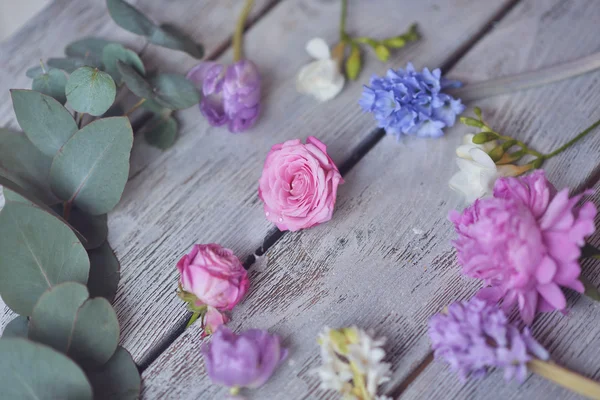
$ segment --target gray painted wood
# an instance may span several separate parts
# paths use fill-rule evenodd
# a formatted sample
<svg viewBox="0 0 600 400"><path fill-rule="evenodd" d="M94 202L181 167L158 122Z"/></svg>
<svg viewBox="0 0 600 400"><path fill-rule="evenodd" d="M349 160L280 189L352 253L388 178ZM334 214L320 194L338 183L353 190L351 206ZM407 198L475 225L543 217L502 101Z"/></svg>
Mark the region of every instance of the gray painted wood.
<svg viewBox="0 0 600 400"><path fill-rule="evenodd" d="M360 161L348 175L338 194L338 206L334 219L325 225L301 232L286 234L251 271L251 290L247 298L233 313L232 329L265 328L281 335L291 350L290 358L267 385L258 391L244 393L251 398L338 398L334 393L318 391L318 379L310 372L320 364L316 336L325 324L336 328L354 324L374 329L389 339L389 358L394 366L394 376L386 389L392 393L429 353L426 325L427 319L450 302L470 297L477 288L477 283L461 278L450 241L454 237L452 226L447 220L448 210L465 205L446 185L455 170L454 151L468 129L461 126L448 130L446 137L438 140L406 139L397 144L392 137L386 137ZM472 81L518 72L587 55L600 49L597 40L599 11L593 0L562 1L528 0L521 3L460 61L449 75ZM541 152L553 150L599 117L596 105L600 99L597 73L531 91L488 99L479 103L492 126L535 145ZM144 373L144 398L217 398L223 396L224 390L210 384L204 372L199 351L202 343L199 328L193 327L182 335ZM546 163L545 169L557 187L581 187L596 180L600 135L595 134L582 145ZM569 332L583 330L573 342L564 337L566 329L552 333L552 343L564 343L566 351L586 359L577 364L594 375L593 359L598 359L597 346L580 355L597 332L593 324L578 327L577 322L592 319L599 308L582 298L572 313L587 313L569 325ZM341 131L328 142L336 160L344 159L342 145L348 146L357 132L367 132L374 124L354 112L340 121L337 113L331 112L328 120L313 118L300 132L310 132L320 125L326 135L334 128ZM549 314L536 319L535 328L543 336L559 315ZM423 25L450 37L454 30L429 18ZM337 104L348 99L351 94L345 94L316 112L336 111ZM487 389L486 398L505 398ZM345 90L357 97L360 90L351 86ZM420 60L417 51L402 58ZM462 19L456 29L464 29L466 21ZM433 385L432 374L423 386ZM424 46L432 45L430 37L423 42ZM546 385L544 390L552 394L553 387ZM260 125L273 123L266 117ZM277 98L285 106L286 96Z"/></svg>

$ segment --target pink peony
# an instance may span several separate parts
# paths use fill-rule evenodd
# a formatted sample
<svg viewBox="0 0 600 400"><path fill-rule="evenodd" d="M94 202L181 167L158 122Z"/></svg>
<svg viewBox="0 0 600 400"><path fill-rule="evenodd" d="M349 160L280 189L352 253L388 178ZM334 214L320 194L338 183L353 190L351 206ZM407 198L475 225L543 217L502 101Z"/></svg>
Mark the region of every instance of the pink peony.
<svg viewBox="0 0 600 400"><path fill-rule="evenodd" d="M212 332L221 324L227 322L226 316L216 314L222 311L230 310L241 301L249 288L249 280L246 271L241 263L231 250L222 247L216 244L209 244L205 245L194 245L190 253L182 257L177 266L180 276L179 284L182 291L179 296L190 305L190 310L205 316L205 324Z"/></svg>
<svg viewBox="0 0 600 400"><path fill-rule="evenodd" d="M558 192L546 178L542 170L537 170L527 176L518 178L510 177L498 179L494 188L494 197L478 200L462 212L452 211L449 217L454 224L459 237L454 243L465 275L482 280L489 286L480 290L476 296L492 302L502 300L503 310L508 311L517 303L523 321L529 325L537 312L565 310L566 300L561 287L571 288L581 293L585 290L579 278L580 272L579 258L585 238L595 231L594 220L597 210L593 203L587 202L580 207L576 206L582 195L569 198L568 188Z"/></svg>
<svg viewBox="0 0 600 400"><path fill-rule="evenodd" d="M274 145L267 156L259 183L259 196L264 203L265 214L268 220L276 224L279 229L283 231L287 230L294 231L312 227L331 220L335 205L338 185L343 182L340 172L332 160L328 155L324 144L313 136L307 138L306 145L297 139Z"/></svg>

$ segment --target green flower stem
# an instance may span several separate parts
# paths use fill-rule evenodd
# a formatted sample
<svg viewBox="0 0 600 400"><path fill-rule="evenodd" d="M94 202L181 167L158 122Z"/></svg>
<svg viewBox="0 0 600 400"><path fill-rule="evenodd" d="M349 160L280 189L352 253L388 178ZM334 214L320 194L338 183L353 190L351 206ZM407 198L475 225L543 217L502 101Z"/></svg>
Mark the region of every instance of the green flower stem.
<svg viewBox="0 0 600 400"><path fill-rule="evenodd" d="M254 0L246 0L244 7L237 22L236 28L233 39L234 58L234 62L240 61L242 59L243 55L242 45L244 28L245 26L246 20L253 5Z"/></svg>
<svg viewBox="0 0 600 400"><path fill-rule="evenodd" d="M40 59L40 65L42 70L45 75L47 72L45 65L42 59Z"/></svg>
<svg viewBox="0 0 600 400"><path fill-rule="evenodd" d="M560 366L550 361L544 361L537 359L533 359L527 363L527 368L532 372L538 375L583 396L594 399L600 399L600 385L599 383L585 377Z"/></svg>
<svg viewBox="0 0 600 400"><path fill-rule="evenodd" d="M561 153L589 134L593 130L600 125L600 119L579 134L573 139L554 151L550 153L543 156L544 159L549 159Z"/></svg>
<svg viewBox="0 0 600 400"><path fill-rule="evenodd" d="M543 159L545 156L541 153L529 148L524 142L515 139L509 136L500 135L499 133L493 131L491 132L495 134L499 137L497 138L499 139L507 141L515 141L514 145L519 147L523 150L522 151L526 153Z"/></svg>
<svg viewBox="0 0 600 400"><path fill-rule="evenodd" d="M142 105L146 100L145 98L142 98L128 110L128 111L124 113L124 116L127 117L130 115Z"/></svg>
<svg viewBox="0 0 600 400"><path fill-rule="evenodd" d="M347 6L347 0L342 0L341 12L340 21L340 40L344 41L348 39L348 36L346 32L346 28Z"/></svg>

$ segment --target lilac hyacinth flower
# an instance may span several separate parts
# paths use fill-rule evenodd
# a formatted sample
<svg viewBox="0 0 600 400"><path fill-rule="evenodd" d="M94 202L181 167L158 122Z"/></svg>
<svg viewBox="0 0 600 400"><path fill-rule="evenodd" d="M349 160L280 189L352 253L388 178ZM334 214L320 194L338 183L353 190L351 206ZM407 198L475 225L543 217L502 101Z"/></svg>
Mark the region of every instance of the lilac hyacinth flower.
<svg viewBox="0 0 600 400"><path fill-rule="evenodd" d="M458 115L463 112L465 108L460 99L455 99L442 91L447 88L460 86L460 82L443 79L439 68L431 71L425 67L422 72L416 72L413 65L409 63L405 69L389 70L385 77L373 76L370 81L370 86L365 86L359 104L365 111L373 113L379 127L384 128L387 134L395 136L399 139L401 135L412 135L422 137L439 137L443 135L443 128L447 126L453 126Z"/></svg>
<svg viewBox="0 0 600 400"><path fill-rule="evenodd" d="M201 112L212 126L220 126L228 124L229 130L235 133L244 131L252 127L257 120L260 112L261 80L257 67L252 61L242 60L228 66L214 62L204 62L197 65L188 72L187 76L202 92L204 96L200 103Z"/></svg>
<svg viewBox="0 0 600 400"><path fill-rule="evenodd" d="M505 379L509 380L514 377L520 382L524 381L527 372L526 363L534 357L546 361L550 355L531 335L527 327L521 332L514 326L509 323L505 314L498 306L474 297L470 301L456 302L449 306L447 314L436 314L429 320L429 334L436 359L443 359L449 364L451 369L458 372L462 381L469 376L480 378L485 375L488 367L499 367L505 369Z"/></svg>
<svg viewBox="0 0 600 400"><path fill-rule="evenodd" d="M213 382L232 388L257 388L263 385L271 376L276 368L287 357L287 349L281 347L279 336L272 335L267 331L255 329L248 330L238 335L234 333L227 327L222 325L213 335L211 342L205 345L202 349L207 372Z"/></svg>

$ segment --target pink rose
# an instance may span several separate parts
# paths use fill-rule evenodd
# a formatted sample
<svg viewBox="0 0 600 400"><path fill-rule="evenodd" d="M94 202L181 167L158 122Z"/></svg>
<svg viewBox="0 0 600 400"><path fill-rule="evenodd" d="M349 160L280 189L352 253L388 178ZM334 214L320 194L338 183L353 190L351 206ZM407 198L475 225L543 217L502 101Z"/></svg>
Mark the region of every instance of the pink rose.
<svg viewBox="0 0 600 400"><path fill-rule="evenodd" d="M216 309L212 307L208 307L205 315L204 316L204 332L203 336L207 336L212 334L222 325L226 324L229 319L226 315L220 312Z"/></svg>
<svg viewBox="0 0 600 400"><path fill-rule="evenodd" d="M325 145L313 136L307 138L306 145L297 139L274 145L267 156L259 183L259 196L264 203L265 214L268 220L276 224L279 229L283 231L287 230L294 231L312 227L331 220L335 205L338 185L344 182L338 169L327 153Z"/></svg>
<svg viewBox="0 0 600 400"><path fill-rule="evenodd" d="M180 274L180 285L182 290L195 297L195 301L190 306L198 308L204 306L213 307L219 311L230 310L241 300L248 290L249 284L247 272L239 260L231 250L224 248L217 244L197 245L192 248L190 253L182 257L177 264L177 268Z"/></svg>

